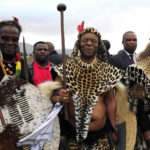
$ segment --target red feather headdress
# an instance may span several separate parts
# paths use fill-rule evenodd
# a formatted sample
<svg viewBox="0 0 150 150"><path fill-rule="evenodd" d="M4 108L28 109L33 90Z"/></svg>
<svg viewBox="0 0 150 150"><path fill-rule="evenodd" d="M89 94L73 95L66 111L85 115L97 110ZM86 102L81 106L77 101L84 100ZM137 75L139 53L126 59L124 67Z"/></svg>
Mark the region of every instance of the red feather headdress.
<svg viewBox="0 0 150 150"><path fill-rule="evenodd" d="M77 28L79 33L83 30L84 26L84 21L82 21L81 25L78 25Z"/></svg>
<svg viewBox="0 0 150 150"><path fill-rule="evenodd" d="M16 23L20 23L19 22L18 18L14 17L13 18Z"/></svg>

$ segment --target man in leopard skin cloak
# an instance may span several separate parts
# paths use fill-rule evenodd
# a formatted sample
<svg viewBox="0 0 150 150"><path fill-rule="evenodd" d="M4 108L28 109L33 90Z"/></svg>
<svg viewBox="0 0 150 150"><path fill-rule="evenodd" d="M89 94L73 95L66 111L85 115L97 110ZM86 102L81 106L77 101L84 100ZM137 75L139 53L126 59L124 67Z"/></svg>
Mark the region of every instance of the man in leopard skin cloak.
<svg viewBox="0 0 150 150"><path fill-rule="evenodd" d="M129 100L131 107L132 111L136 114L138 126L137 138L135 148L135 150L150 150L150 79L150 43L148 43L145 49L137 56L136 60L136 64L130 66L127 69L125 77L126 78L126 82L129 92Z"/></svg>
<svg viewBox="0 0 150 150"><path fill-rule="evenodd" d="M96 29L92 28L83 28L83 24L80 26L78 26L79 33L78 35L78 39L75 44L72 55L74 58L66 62L66 81L67 89L62 89L55 91L51 99L55 103L59 101L61 103L66 103L68 108L68 120L61 123L62 135L65 136L69 144L69 149L74 150L88 150L86 149L95 150L108 150L112 149L108 139L108 134L113 130L113 138L115 143L117 141L116 126L116 105L113 88L120 79L121 77L121 71L113 66L110 65L104 62L107 57L106 52L105 46L101 40L101 35ZM59 74L57 80L62 81L63 77L63 68L61 64L61 66L55 67L55 71Z"/></svg>

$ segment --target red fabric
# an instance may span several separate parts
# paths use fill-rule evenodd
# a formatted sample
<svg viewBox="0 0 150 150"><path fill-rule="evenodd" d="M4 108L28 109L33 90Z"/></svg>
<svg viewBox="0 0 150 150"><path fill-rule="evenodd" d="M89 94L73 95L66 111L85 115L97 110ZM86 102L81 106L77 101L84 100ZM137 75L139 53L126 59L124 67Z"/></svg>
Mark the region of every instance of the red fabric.
<svg viewBox="0 0 150 150"><path fill-rule="evenodd" d="M21 63L21 59L18 52L16 54L16 61L20 61Z"/></svg>
<svg viewBox="0 0 150 150"><path fill-rule="evenodd" d="M133 57L134 56L130 54L131 62L133 64L135 64Z"/></svg>
<svg viewBox="0 0 150 150"><path fill-rule="evenodd" d="M49 64L45 67L40 66L36 61L34 61L33 65L34 71L33 69L34 73L34 76L33 81L35 85L36 86L41 83L45 82L46 81L53 81L52 76L50 70L51 66L49 61L48 63Z"/></svg>

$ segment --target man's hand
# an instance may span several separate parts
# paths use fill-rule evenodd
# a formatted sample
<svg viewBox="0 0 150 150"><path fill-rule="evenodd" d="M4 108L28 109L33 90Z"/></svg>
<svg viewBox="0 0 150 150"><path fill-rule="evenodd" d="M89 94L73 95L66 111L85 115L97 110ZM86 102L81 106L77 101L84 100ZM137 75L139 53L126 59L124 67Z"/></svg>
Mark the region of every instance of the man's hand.
<svg viewBox="0 0 150 150"><path fill-rule="evenodd" d="M59 94L59 96L58 101L62 103L68 103L69 102L70 94L70 90L68 89L60 89Z"/></svg>
<svg viewBox="0 0 150 150"><path fill-rule="evenodd" d="M150 130L146 131L144 133L144 138L147 144L150 146Z"/></svg>

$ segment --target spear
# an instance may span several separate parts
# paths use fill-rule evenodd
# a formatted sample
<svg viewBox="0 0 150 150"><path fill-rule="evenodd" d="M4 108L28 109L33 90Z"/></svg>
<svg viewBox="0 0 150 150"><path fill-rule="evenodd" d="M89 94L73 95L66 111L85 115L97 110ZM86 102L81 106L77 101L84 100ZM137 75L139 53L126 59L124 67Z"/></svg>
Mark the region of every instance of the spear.
<svg viewBox="0 0 150 150"><path fill-rule="evenodd" d="M0 49L0 65L2 69L4 75L7 75L6 71L3 64L3 57Z"/></svg>
<svg viewBox="0 0 150 150"><path fill-rule="evenodd" d="M0 65L2 69L4 75L8 75L7 74L3 64L3 59L2 54L0 49ZM7 125L6 124L1 110L0 111L0 119L3 126Z"/></svg>
<svg viewBox="0 0 150 150"><path fill-rule="evenodd" d="M28 82L28 74L27 61L27 57L25 56L27 56L25 42L25 38L23 36L23 46L24 60L24 69L26 81Z"/></svg>
<svg viewBox="0 0 150 150"><path fill-rule="evenodd" d="M57 6L57 10L60 11L61 17L61 33L62 47L62 51L63 65L63 79L64 83L63 86L65 90L66 88L66 64L65 66L66 61L65 48L65 44L64 29L64 18L63 13L66 9L66 5L64 4L58 4ZM67 104L65 104L65 119L68 120L68 113Z"/></svg>
<svg viewBox="0 0 150 150"><path fill-rule="evenodd" d="M1 110L0 111L0 119L3 126L6 126L6 124Z"/></svg>

